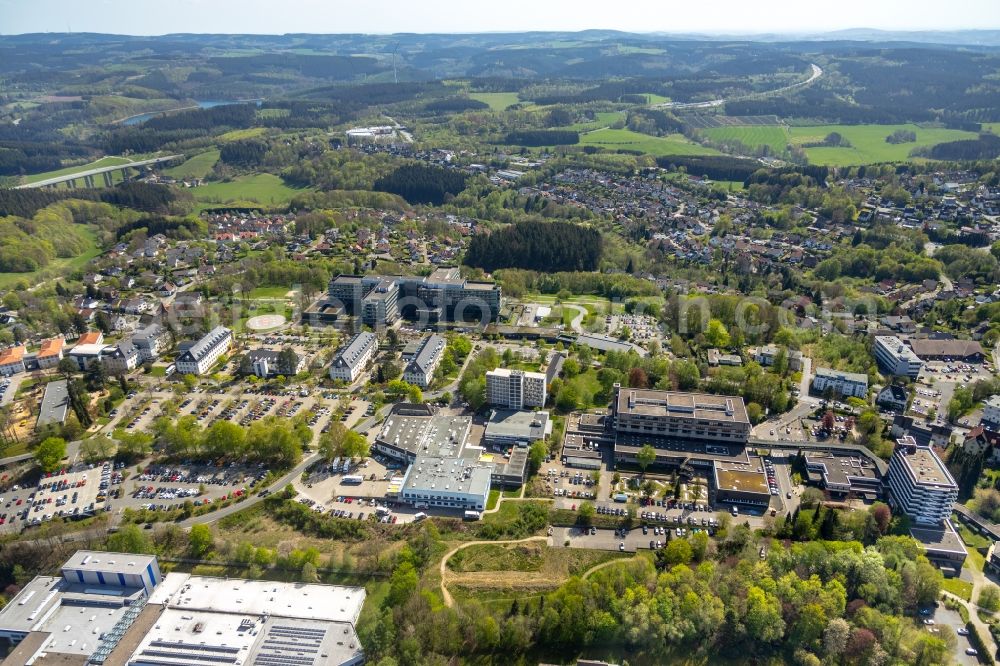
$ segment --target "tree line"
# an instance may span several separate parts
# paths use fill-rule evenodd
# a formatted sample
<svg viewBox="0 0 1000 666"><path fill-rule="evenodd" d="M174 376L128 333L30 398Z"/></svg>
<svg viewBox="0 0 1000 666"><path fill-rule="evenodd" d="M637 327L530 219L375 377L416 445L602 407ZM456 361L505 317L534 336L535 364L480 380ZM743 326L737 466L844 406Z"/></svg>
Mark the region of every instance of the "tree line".
<svg viewBox="0 0 1000 666"><path fill-rule="evenodd" d="M531 130L520 130L508 133L504 138L502 143L513 145L520 145L530 147L537 147L567 145L575 145L579 143L579 133L571 130L551 130L533 129Z"/></svg>
<svg viewBox="0 0 1000 666"><path fill-rule="evenodd" d="M31 217L39 210L53 203L68 199L76 199L90 201L97 201L148 212L167 213L178 197L176 191L167 186L137 182L126 182L112 188L64 190L55 190L36 188L14 189L0 188L0 216Z"/></svg>

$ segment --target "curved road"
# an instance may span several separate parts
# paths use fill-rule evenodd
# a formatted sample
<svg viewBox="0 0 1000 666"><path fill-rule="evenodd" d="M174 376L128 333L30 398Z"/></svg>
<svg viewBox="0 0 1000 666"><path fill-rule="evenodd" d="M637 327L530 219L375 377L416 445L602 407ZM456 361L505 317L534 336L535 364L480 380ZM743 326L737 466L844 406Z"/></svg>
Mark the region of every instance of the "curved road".
<svg viewBox="0 0 1000 666"><path fill-rule="evenodd" d="M582 326L582 321L587 313L586 308L578 305L566 303L562 303L562 308L569 308L577 311L577 315L570 323L570 328L577 333L583 333Z"/></svg>
<svg viewBox="0 0 1000 666"><path fill-rule="evenodd" d="M549 537L541 536L534 536L516 540L512 540L492 541L488 540L480 541L473 541L461 544L444 555L439 565L439 569L441 577L440 588L445 605L449 608L453 606L453 600L447 589L445 581L447 569L446 565L448 561L453 555L459 551L472 546L479 545L495 544L499 545L508 544L515 544L539 541L549 542Z"/></svg>
<svg viewBox="0 0 1000 666"><path fill-rule="evenodd" d="M667 102L655 105L651 108L674 109L678 110L693 109L716 108L729 102L752 98L765 97L780 94L809 85L820 78L823 74L823 70L816 63L811 63L812 72L809 78L800 82L772 90L729 98L723 98L702 102L683 103Z"/></svg>

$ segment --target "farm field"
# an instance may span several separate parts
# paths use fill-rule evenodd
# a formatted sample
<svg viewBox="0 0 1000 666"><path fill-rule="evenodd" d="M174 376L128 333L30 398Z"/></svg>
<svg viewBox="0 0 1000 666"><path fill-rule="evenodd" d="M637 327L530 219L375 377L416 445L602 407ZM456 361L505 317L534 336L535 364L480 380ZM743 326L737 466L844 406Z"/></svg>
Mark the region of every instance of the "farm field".
<svg viewBox="0 0 1000 666"><path fill-rule="evenodd" d="M693 143L680 134L674 134L664 137L655 137L625 129L600 129L580 136L580 144L598 146L611 150L623 149L640 151L655 156L680 155L720 155L719 151Z"/></svg>
<svg viewBox="0 0 1000 666"><path fill-rule="evenodd" d="M28 175L24 177L24 183L33 183L55 177L78 173L96 168L126 164L130 163L132 160L123 157L111 156L107 156L90 163L37 174Z"/></svg>
<svg viewBox="0 0 1000 666"><path fill-rule="evenodd" d="M714 141L722 142L736 140L751 148L756 148L765 144L775 153L779 153L785 150L789 137L787 128L780 126L761 126L737 126L712 128L701 130L703 134Z"/></svg>
<svg viewBox="0 0 1000 666"><path fill-rule="evenodd" d="M278 205L286 203L301 190L289 187L278 177L271 174L265 173L240 177L228 182L213 183L195 188L191 190L201 209L210 207L214 204L245 204Z"/></svg>
<svg viewBox="0 0 1000 666"><path fill-rule="evenodd" d="M493 93L470 93L468 97L489 104L492 110L503 110L513 104L517 104L520 100L517 92L497 92Z"/></svg>
<svg viewBox="0 0 1000 666"><path fill-rule="evenodd" d="M176 167L172 167L164 170L163 173L174 178L186 179L189 178L204 178L211 170L220 157L220 150L214 149L195 155Z"/></svg>
<svg viewBox="0 0 1000 666"><path fill-rule="evenodd" d="M851 147L821 147L804 149L811 164L832 166L844 166L908 160L911 149L921 146L929 146L948 141L975 138L976 133L943 128L923 128L913 124L893 125L833 125L789 127L790 142L796 144L820 142L831 132L838 132L851 143ZM884 140L897 129L916 132L917 142L900 144L889 144Z"/></svg>

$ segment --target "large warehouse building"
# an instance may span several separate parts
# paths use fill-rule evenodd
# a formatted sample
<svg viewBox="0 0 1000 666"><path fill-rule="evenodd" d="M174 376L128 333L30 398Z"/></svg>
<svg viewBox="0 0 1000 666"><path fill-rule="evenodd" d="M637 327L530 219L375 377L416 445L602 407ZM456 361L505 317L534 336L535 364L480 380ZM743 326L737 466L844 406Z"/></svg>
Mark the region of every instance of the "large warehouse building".
<svg viewBox="0 0 1000 666"><path fill-rule="evenodd" d="M172 572L162 579L155 556L78 550L63 567L61 577L38 576L26 585L0 612L0 636L17 644L2 663L6 666L37 664L124 666L194 666L198 664L257 664L263 666L353 666L365 661L355 628L365 597L365 588L202 577Z"/></svg>

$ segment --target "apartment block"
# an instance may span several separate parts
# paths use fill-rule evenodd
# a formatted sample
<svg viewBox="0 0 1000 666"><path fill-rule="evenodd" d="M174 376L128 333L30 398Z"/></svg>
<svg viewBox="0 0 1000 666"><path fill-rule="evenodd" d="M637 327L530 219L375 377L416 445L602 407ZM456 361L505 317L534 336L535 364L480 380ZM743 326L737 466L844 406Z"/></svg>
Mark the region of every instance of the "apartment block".
<svg viewBox="0 0 1000 666"><path fill-rule="evenodd" d="M879 367L882 372L889 375L909 377L916 380L924 364L917 355L896 336L875 336L874 354Z"/></svg>
<svg viewBox="0 0 1000 666"><path fill-rule="evenodd" d="M540 373L499 368L486 372L486 397L488 405L513 410L521 410L532 407L543 407L547 397L546 376Z"/></svg>

